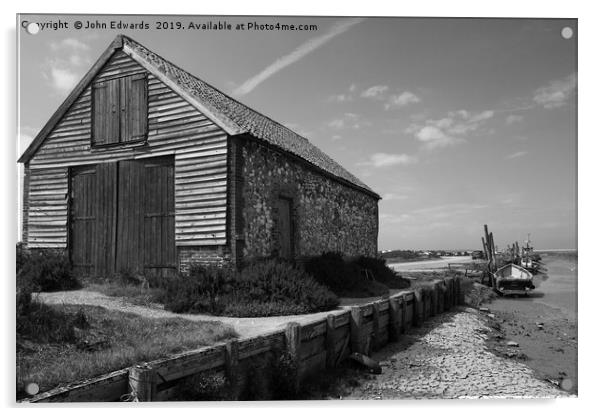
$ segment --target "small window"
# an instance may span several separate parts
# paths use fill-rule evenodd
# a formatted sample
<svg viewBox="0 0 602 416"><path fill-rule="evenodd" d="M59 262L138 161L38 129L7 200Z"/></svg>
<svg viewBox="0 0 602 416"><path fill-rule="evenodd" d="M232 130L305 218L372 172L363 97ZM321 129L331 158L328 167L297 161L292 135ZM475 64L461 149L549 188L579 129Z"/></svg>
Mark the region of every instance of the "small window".
<svg viewBox="0 0 602 416"><path fill-rule="evenodd" d="M106 80L93 84L92 89L92 145L110 145L145 140L147 133L147 85L146 74L137 74L125 77Z"/></svg>

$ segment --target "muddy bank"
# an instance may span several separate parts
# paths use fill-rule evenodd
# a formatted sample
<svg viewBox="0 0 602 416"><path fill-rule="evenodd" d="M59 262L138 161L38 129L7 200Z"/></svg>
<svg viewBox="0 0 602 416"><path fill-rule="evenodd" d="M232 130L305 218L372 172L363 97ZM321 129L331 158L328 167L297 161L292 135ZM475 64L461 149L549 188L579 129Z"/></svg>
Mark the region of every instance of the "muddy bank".
<svg viewBox="0 0 602 416"><path fill-rule="evenodd" d="M490 323L500 330L491 336L487 343L490 350L499 355L521 360L531 368L540 379L549 381L572 393L578 392L577 362L577 253L544 253L541 258L545 265L545 274L537 275L535 279L536 289L529 297L499 297L484 306L489 308L494 317ZM507 342L516 342L519 347L508 347Z"/></svg>
<svg viewBox="0 0 602 416"><path fill-rule="evenodd" d="M421 328L412 328L399 342L389 344L372 355L382 365L382 374L371 374L364 369L356 368L348 363L346 368L319 375L321 379L308 382L314 389L306 392L305 399L368 399L375 400L386 399L489 398L509 397L524 398L528 397L547 398L569 395L553 384L539 379L525 363L495 354L487 346L487 341L493 331L489 327L489 318L475 309L459 307L455 310L430 318Z"/></svg>
<svg viewBox="0 0 602 416"><path fill-rule="evenodd" d="M489 321L489 326L496 329L487 340L488 349L498 355L521 361L530 367L540 379L549 381L572 393L577 393L577 324L566 316L562 310L538 303L516 299L498 299L486 306L495 317ZM518 346L513 347L507 346L514 341Z"/></svg>

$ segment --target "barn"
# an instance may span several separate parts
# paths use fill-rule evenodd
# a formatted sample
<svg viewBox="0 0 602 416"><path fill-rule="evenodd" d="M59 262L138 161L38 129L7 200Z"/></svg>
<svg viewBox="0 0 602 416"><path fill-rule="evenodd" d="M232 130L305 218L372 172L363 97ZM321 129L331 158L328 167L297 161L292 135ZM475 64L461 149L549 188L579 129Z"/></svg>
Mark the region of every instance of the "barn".
<svg viewBox="0 0 602 416"><path fill-rule="evenodd" d="M156 54L129 37L118 35L59 107L19 159L24 165L22 243L29 249L65 249L77 273L104 276L126 271L162 276L188 270L192 263L230 262L237 266L253 259L275 257L299 260L328 251L337 251L349 255L377 255L379 195L300 135L232 98Z"/></svg>

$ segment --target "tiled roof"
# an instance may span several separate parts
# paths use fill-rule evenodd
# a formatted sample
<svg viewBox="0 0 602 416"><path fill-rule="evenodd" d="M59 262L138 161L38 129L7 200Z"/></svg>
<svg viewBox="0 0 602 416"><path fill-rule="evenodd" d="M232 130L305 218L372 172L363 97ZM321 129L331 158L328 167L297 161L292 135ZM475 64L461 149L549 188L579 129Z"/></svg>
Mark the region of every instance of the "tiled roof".
<svg viewBox="0 0 602 416"><path fill-rule="evenodd" d="M238 133L247 133L293 154L309 162L319 168L331 174L363 189L375 194L370 188L306 139L288 128L250 108L156 54L130 38L123 36L123 43L133 50L136 54L158 70L169 79L197 100L205 107L211 110L213 115L229 125L234 125Z"/></svg>

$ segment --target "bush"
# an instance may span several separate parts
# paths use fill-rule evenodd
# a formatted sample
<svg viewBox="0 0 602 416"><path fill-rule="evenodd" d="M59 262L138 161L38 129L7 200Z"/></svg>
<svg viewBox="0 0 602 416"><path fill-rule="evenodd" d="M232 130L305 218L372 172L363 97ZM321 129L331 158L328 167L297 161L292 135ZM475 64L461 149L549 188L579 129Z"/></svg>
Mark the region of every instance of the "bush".
<svg viewBox="0 0 602 416"><path fill-rule="evenodd" d="M275 260L269 260L251 264L238 273L225 266L195 266L188 276L182 275L169 281L162 301L167 309L177 313L183 312L221 314L229 316L248 317L300 314L328 310L337 306L339 301L335 294L318 283L302 270L286 263Z"/></svg>
<svg viewBox="0 0 602 416"><path fill-rule="evenodd" d="M31 285L32 290L37 291L48 291L69 290L81 287L73 272L67 255L61 251L57 250L38 250L28 252L19 248L17 250L17 279L24 282L23 285Z"/></svg>
<svg viewBox="0 0 602 416"><path fill-rule="evenodd" d="M361 266L358 262L350 259L346 259L339 253L329 252L309 259L305 266L305 270L311 275L320 283L326 286L339 296L348 297L368 297L385 295L389 293L389 288L381 282L374 280L373 273L368 273L366 268Z"/></svg>
<svg viewBox="0 0 602 416"><path fill-rule="evenodd" d="M375 280L386 285L390 288L395 289L404 289L410 287L411 284L410 280L398 276L395 271L386 265L386 260L382 258L369 257L365 256L360 256L354 261L363 269L368 270Z"/></svg>
<svg viewBox="0 0 602 416"><path fill-rule="evenodd" d="M78 314L71 316L38 301L32 297L31 287L23 286L17 288L16 329L18 347L25 340L41 343L64 342L71 343L75 341L75 327L82 327L86 325L85 316Z"/></svg>
<svg viewBox="0 0 602 416"><path fill-rule="evenodd" d="M196 265L191 268L189 275L181 275L167 280L165 294L158 300L165 304L165 308L177 313L189 312L200 313L205 312L210 313L214 313L218 312L222 309L220 299L223 296L228 294L232 289L232 283L235 278L235 272L229 267L225 266L221 267L216 265Z"/></svg>

